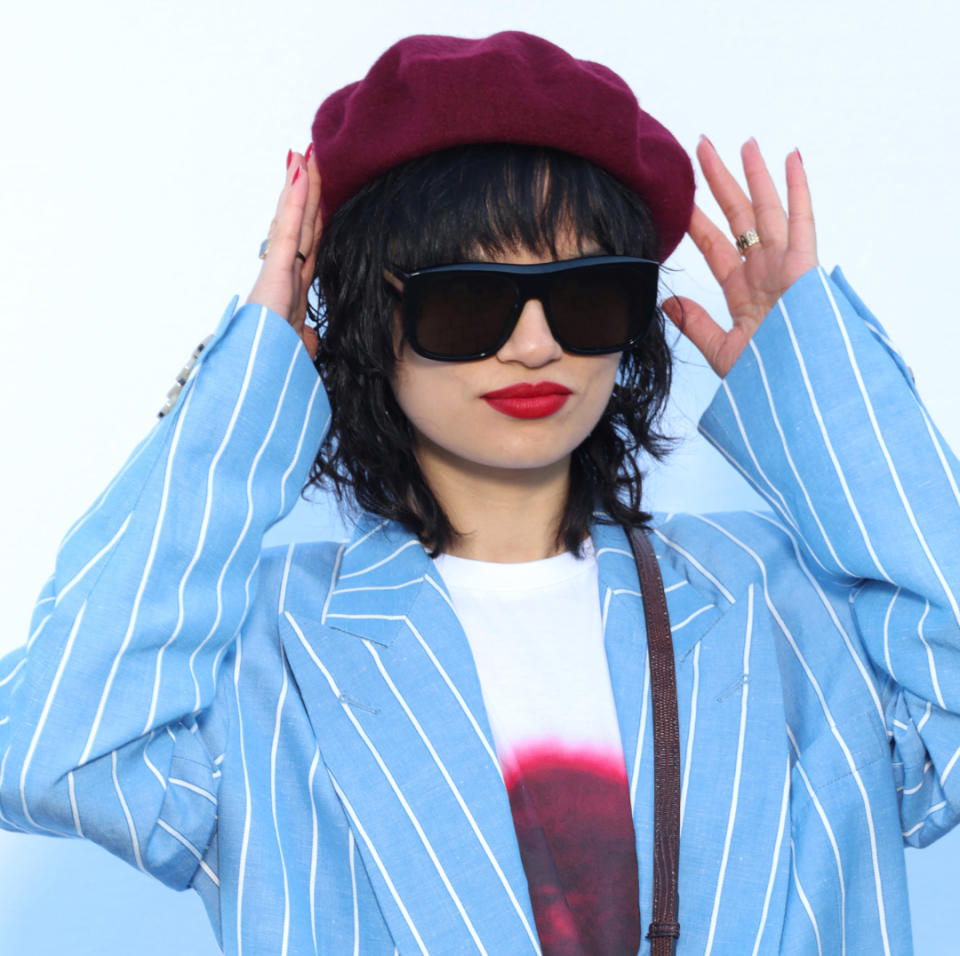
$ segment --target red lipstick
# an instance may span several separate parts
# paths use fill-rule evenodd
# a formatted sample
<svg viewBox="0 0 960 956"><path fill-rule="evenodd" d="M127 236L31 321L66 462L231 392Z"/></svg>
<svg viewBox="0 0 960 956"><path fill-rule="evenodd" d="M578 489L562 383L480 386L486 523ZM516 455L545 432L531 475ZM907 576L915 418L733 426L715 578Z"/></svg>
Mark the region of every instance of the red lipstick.
<svg viewBox="0 0 960 956"><path fill-rule="evenodd" d="M522 383L486 393L482 397L495 410L514 418L533 419L546 417L555 413L564 405L572 391L567 387L553 382L545 381L533 384Z"/></svg>

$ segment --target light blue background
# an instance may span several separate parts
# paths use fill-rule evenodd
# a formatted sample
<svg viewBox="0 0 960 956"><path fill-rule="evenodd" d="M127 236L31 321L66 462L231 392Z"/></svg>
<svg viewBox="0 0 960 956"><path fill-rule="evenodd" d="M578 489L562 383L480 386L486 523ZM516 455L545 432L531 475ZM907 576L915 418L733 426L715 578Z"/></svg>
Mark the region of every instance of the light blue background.
<svg viewBox="0 0 960 956"><path fill-rule="evenodd" d="M960 338L954 303L960 197L956 188L960 76L955 44L960 31L958 5L927 0L909 8L884 2L649 0L497 0L468 6L444 0L336 4L295 0L173 0L166 2L38 0L5 8L0 29L0 81L4 90L4 149L0 155L0 258L3 268L0 446L4 451L0 585L0 653L24 641L32 598L48 575L59 538L114 472L153 416L183 359L217 320L230 294L248 290L257 271L256 248L271 218L288 146L304 149L313 112L326 93L361 76L379 53L402 34L427 31L477 36L512 27L540 33L577 55L613 66L691 151L704 131L732 164L745 138L755 134L779 178L783 155L799 144L811 179L823 265L839 264L906 354L933 415L954 448L960 448L956 360ZM169 892L92 846L0 833L0 956L127 953L201 956L217 952L198 899ZM694 434L694 421L709 400L715 381L698 356L681 346L670 426L686 440L649 486L653 508L704 510L756 505L756 498ZM915 941L923 956L960 953L960 833L926 850L908 853ZM688 241L673 258L669 285L723 315L715 285ZM328 505L300 506L272 538L326 536L337 523ZM708 195L698 201L716 216Z"/></svg>

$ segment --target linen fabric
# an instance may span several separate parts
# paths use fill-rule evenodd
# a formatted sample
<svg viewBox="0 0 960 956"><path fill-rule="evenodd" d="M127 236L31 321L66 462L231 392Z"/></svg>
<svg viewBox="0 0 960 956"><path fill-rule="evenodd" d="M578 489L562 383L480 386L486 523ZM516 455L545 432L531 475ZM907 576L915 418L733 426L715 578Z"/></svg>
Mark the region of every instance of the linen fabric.
<svg viewBox="0 0 960 956"><path fill-rule="evenodd" d="M694 182L692 163L673 135L641 107L626 82L606 66L577 59L549 41L520 31L506 31L481 39L420 35L403 38L383 53L362 80L347 85L322 101L311 127L314 156L322 178L322 210L325 221L363 185L406 161L447 148L477 143L510 143L552 147L586 158L612 174L640 196L648 206L661 240L660 257L663 262L681 241L693 210Z"/></svg>
<svg viewBox="0 0 960 956"><path fill-rule="evenodd" d="M173 887L197 890L226 953L536 953L539 946L509 803L471 653L444 586L419 542L397 526L366 516L348 542L298 543L262 550L262 532L292 507L325 428L329 408L306 350L283 318L252 305L229 311L176 403L66 537L38 603L28 645L0 661L0 823L15 830L86 836ZM954 825L960 812L960 584L958 464L926 414L904 363L842 276L816 269L799 279L778 303L718 390L700 425L705 436L771 503L770 513L658 516L652 538L664 579L676 653L683 774L678 954L904 954L912 951L902 845L926 845ZM624 531L599 519L590 531L598 554L598 605L628 777L639 871L639 909L649 914L652 894L653 754L644 622L635 566Z"/></svg>

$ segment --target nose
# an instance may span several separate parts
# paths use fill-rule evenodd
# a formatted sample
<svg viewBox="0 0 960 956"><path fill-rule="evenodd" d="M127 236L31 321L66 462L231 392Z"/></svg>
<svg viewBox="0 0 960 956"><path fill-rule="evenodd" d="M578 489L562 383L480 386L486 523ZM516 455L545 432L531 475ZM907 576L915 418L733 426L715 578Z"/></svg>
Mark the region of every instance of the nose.
<svg viewBox="0 0 960 956"><path fill-rule="evenodd" d="M542 303L536 299L528 299L524 305L520 316L508 340L496 354L500 362L518 362L529 367L541 367L562 357L562 349L553 336L548 325Z"/></svg>

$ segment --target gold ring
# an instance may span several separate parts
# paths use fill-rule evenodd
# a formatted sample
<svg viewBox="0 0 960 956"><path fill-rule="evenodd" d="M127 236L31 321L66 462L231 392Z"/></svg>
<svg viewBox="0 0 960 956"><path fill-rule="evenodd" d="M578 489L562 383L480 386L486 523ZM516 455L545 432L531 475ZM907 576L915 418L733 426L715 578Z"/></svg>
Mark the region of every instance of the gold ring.
<svg viewBox="0 0 960 956"><path fill-rule="evenodd" d="M736 238L736 244L739 254L744 255L745 251L752 246L761 242L759 235L755 229L750 229L745 232Z"/></svg>

